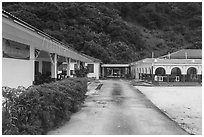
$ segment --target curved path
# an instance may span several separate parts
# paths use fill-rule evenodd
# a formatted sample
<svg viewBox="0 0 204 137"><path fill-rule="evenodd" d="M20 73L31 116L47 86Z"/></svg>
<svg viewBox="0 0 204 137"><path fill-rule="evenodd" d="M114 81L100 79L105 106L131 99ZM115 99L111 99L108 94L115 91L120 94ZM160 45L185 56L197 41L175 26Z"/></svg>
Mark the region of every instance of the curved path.
<svg viewBox="0 0 204 137"><path fill-rule="evenodd" d="M167 117L156 107L142 94L136 89L129 85L127 81L121 80L102 80L103 85L98 95L89 96L86 100L83 108L78 112L72 115L70 121L63 126L53 131L48 132L49 135L76 135L74 134L83 135L179 135L183 134L186 135L188 134L172 121Z"/></svg>

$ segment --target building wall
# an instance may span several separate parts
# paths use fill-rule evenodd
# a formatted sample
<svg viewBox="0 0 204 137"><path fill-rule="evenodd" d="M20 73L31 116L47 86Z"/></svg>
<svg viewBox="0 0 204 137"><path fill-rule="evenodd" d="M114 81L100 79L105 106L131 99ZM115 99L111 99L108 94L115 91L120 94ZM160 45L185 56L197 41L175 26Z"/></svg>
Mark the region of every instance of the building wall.
<svg viewBox="0 0 204 137"><path fill-rule="evenodd" d="M164 68L166 72L166 74L170 75L171 74L171 70L176 67L180 69L181 70L181 74L184 75L188 74L187 73L187 70L192 67L196 69L197 70L197 74L200 75L201 75L202 69L202 65L200 64L201 65L197 64L198 65L192 64L184 64L186 65L182 64L180 64L176 65L172 64L170 65L155 65L153 71L154 75L155 74L155 70L160 67Z"/></svg>
<svg viewBox="0 0 204 137"><path fill-rule="evenodd" d="M24 60L16 59L6 58L2 58L2 86L6 86L14 88L18 88L16 87L21 86L27 87L31 85L34 80L34 61L32 60Z"/></svg>
<svg viewBox="0 0 204 137"><path fill-rule="evenodd" d="M56 55L57 54L61 56L72 58L76 60L81 60L79 61L87 62L91 61L91 60L83 56L77 52L73 50L66 48L60 43L52 40L46 36L21 23L16 20L14 21L7 17L3 13L2 20L2 38L4 38L10 40L30 46L30 60L13 59L9 58L3 58L2 61L2 85L5 86L16 87L21 85L26 87L31 86L34 80L35 74L34 68L35 70L35 48L39 50L42 50L51 53L55 53L55 63L51 65L52 77L56 78L57 74ZM42 71L42 61L44 60L38 59L39 63L39 70Z"/></svg>
<svg viewBox="0 0 204 137"><path fill-rule="evenodd" d="M132 65L131 67L132 73L131 74L133 78L138 79L139 77L139 73L147 74L151 74L152 70L152 63L143 63L145 64Z"/></svg>
<svg viewBox="0 0 204 137"><path fill-rule="evenodd" d="M16 87L20 86L28 87L33 84L34 78L34 69L35 61L34 48L30 46L30 60L16 59L10 58L6 58L2 57L2 86L8 86L14 88L18 88Z"/></svg>
<svg viewBox="0 0 204 137"><path fill-rule="evenodd" d="M151 62L150 61L148 62L142 61L134 63L131 64L132 75L134 75L131 77L138 79L148 79L148 81L150 76L153 80L153 77L155 77L155 73L157 69L158 68L162 67L165 71L165 76L159 76L164 78L161 78L165 81L170 81L174 80L183 81L200 81L202 77L201 78L202 72L202 59L180 59L175 59L167 60L165 59L161 60L160 58L159 62L155 61L155 60ZM172 75L172 70L175 68L179 68L182 76L177 76L177 78ZM190 75L187 75L187 72L189 68L195 68L197 76L195 76L191 75L191 78L189 77ZM148 75L148 74L152 74L153 75Z"/></svg>
<svg viewBox="0 0 204 137"><path fill-rule="evenodd" d="M99 79L100 73L100 63L85 63L85 67L86 66L89 64L94 64L94 73L88 73L87 77L91 77L89 78L96 77L94 78Z"/></svg>
<svg viewBox="0 0 204 137"><path fill-rule="evenodd" d="M94 77L97 79L99 79L100 73L100 63L85 63L85 67L86 66L89 64L94 64L94 73L89 73L88 72L87 77L91 78ZM73 70L74 72L75 68L74 70L74 65L78 63L74 62L71 62L70 65L70 71ZM70 77L73 77L73 75L70 75Z"/></svg>
<svg viewBox="0 0 204 137"><path fill-rule="evenodd" d="M70 70L74 70L74 64L78 64L75 62L71 62L70 65Z"/></svg>

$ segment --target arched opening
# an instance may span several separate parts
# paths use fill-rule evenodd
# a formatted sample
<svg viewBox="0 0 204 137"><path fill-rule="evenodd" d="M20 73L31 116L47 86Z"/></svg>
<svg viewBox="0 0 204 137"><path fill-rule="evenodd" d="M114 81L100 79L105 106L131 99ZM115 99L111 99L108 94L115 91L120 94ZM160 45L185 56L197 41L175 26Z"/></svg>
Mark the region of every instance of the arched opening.
<svg viewBox="0 0 204 137"><path fill-rule="evenodd" d="M166 72L164 68L160 67L155 70L155 75L154 80L157 81L162 81L163 83L165 76L166 78L165 74L166 76Z"/></svg>
<svg viewBox="0 0 204 137"><path fill-rule="evenodd" d="M160 67L155 70L155 75L160 76L164 76L166 73L164 68Z"/></svg>
<svg viewBox="0 0 204 137"><path fill-rule="evenodd" d="M191 68L188 68L187 72L187 76L186 80L189 82L194 82L198 80L197 73L197 69L193 67L189 67Z"/></svg>
<svg viewBox="0 0 204 137"><path fill-rule="evenodd" d="M171 70L171 75L176 76L180 76L181 75L181 71L180 68L176 67Z"/></svg>
<svg viewBox="0 0 204 137"><path fill-rule="evenodd" d="M170 74L169 81L172 82L176 82L181 81L181 72L180 68L176 67L174 67L171 71L171 76Z"/></svg>

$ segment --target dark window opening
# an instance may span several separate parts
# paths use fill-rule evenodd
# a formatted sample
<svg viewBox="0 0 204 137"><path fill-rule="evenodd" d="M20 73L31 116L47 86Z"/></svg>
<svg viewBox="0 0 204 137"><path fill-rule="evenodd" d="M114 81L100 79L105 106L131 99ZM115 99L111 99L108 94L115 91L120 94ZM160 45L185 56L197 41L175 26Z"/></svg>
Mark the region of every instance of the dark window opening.
<svg viewBox="0 0 204 137"><path fill-rule="evenodd" d="M46 61L43 61L42 64L42 74L47 74L45 75L51 76L51 63Z"/></svg>
<svg viewBox="0 0 204 137"><path fill-rule="evenodd" d="M88 73L94 73L94 64L88 64L87 66L88 70Z"/></svg>
<svg viewBox="0 0 204 137"><path fill-rule="evenodd" d="M35 61L35 75L38 75L39 71L39 62L37 61Z"/></svg>

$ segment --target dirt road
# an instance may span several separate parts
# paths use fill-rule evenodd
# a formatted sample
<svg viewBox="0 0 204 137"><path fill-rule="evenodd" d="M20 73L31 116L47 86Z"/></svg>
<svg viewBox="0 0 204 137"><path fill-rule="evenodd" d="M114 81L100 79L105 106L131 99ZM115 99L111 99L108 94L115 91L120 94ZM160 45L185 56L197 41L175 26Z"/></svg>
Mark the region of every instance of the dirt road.
<svg viewBox="0 0 204 137"><path fill-rule="evenodd" d="M55 130L48 133L50 135L76 135L74 134L83 135L161 135L173 135L188 134L167 117L156 108L146 97L137 90L130 86L127 81L121 80L102 80L103 85L98 95L92 95L87 98L83 108L78 112L72 115L71 120L61 127Z"/></svg>

